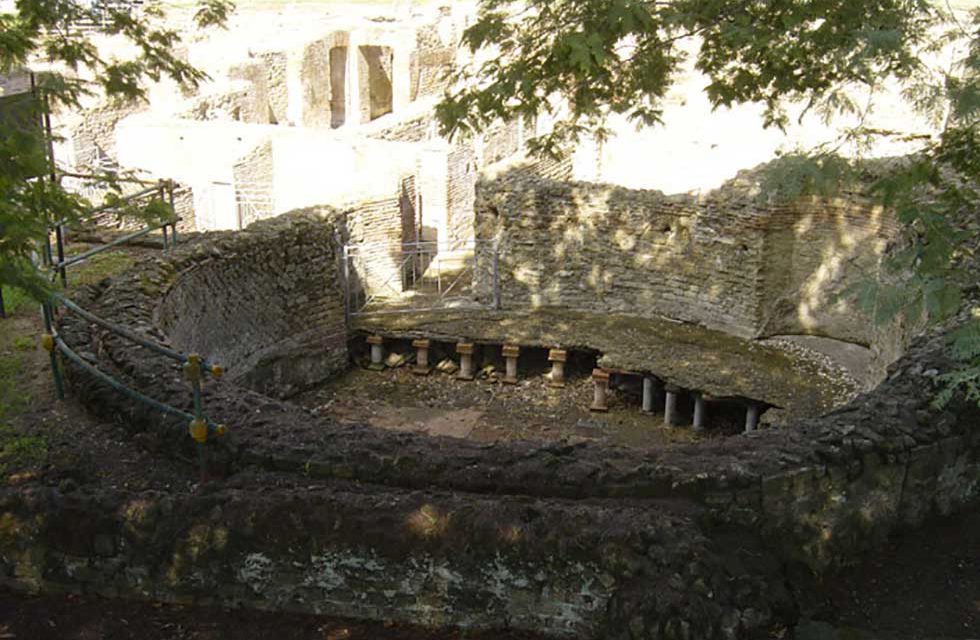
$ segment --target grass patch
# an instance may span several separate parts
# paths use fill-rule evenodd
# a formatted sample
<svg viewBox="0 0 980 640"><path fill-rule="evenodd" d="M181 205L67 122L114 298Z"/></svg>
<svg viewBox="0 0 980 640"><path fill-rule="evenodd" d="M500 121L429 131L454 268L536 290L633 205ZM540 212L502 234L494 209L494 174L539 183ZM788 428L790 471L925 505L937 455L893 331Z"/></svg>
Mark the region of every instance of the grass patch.
<svg viewBox="0 0 980 640"><path fill-rule="evenodd" d="M22 354L13 354L9 355L0 355L0 420L21 410L26 404L28 399L23 390L19 388L18 381L22 377L25 359Z"/></svg>
<svg viewBox="0 0 980 640"><path fill-rule="evenodd" d="M119 250L114 251L110 250L104 253L98 254L90 258L76 267L68 269L68 279L70 286L76 286L94 284L104 279L115 275L131 267L135 261L132 256Z"/></svg>
<svg viewBox="0 0 980 640"><path fill-rule="evenodd" d="M21 469L27 467L38 467L47 460L49 449L47 441L42 437L22 435L9 425L0 423L0 473L5 473L13 469Z"/></svg>
<svg viewBox="0 0 980 640"><path fill-rule="evenodd" d="M10 316L20 308L26 305L35 303L24 291L18 288L7 285L0 285L0 290L2 290L2 294L5 312Z"/></svg>

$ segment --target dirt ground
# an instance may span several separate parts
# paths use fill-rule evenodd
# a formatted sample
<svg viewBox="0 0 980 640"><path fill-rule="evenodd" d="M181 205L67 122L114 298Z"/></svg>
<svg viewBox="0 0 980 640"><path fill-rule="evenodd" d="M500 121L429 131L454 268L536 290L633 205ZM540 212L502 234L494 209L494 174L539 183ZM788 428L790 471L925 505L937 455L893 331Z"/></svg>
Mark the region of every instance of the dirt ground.
<svg viewBox="0 0 980 640"><path fill-rule="evenodd" d="M515 385L504 385L492 376L480 376L474 381L457 380L455 375L434 371L427 376L413 375L411 366L406 365L379 372L356 366L342 376L290 400L308 407L343 424L367 424L380 428L470 439L482 442L519 440L580 442L591 441L643 448L664 446L674 442L689 442L697 438L690 427L666 428L662 414L647 415L640 411L640 389L628 387L613 389L609 395L609 412L593 412L589 410L593 395L593 381L584 374L571 375L562 389L550 386L542 366ZM705 437L718 437L737 428L732 416L716 416L710 431Z"/></svg>
<svg viewBox="0 0 980 640"><path fill-rule="evenodd" d="M123 602L80 597L72 595L32 597L0 592L0 638L41 640L364 640L536 640L542 636L512 631L482 631L436 630L390 623L371 623L283 613Z"/></svg>

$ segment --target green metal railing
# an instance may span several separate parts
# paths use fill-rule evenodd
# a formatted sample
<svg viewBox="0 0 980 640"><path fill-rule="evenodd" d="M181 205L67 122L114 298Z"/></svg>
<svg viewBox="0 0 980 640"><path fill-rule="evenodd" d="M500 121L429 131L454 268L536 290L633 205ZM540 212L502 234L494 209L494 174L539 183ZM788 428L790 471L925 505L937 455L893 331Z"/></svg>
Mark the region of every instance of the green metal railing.
<svg viewBox="0 0 980 640"><path fill-rule="evenodd" d="M206 482L208 478L207 469L206 443L211 436L220 437L227 433L226 426L211 421L204 413L202 385L203 378L207 375L219 379L223 373L222 367L194 353L184 354L157 343L128 329L97 316L59 294L53 294L50 300L41 306L46 332L42 338L42 344L48 352L56 390L60 398L64 398L64 384L56 353L60 353L66 358L105 384L128 397L162 413L188 421L188 432L197 445L201 481ZM55 323L55 311L56 305L133 343L173 360L181 367L183 375L191 388L193 411L188 412L150 397L128 386L83 358L65 342Z"/></svg>
<svg viewBox="0 0 980 640"><path fill-rule="evenodd" d="M126 181L144 185L149 184L153 185L119 199L119 201L96 208L89 212L88 218L97 222L115 212L121 205L133 203L141 199L156 199L168 206L171 214L168 219L160 222L150 223L137 230L75 256L65 257L66 220L55 221L51 226L55 239L55 247L51 246L50 233L47 238L43 250L44 263L51 268L60 280L63 287L68 287L67 268L81 263L94 256L149 234L157 230L162 230L164 252L168 251L171 246L176 246L178 239L176 226L179 220L175 210L174 197L175 183L170 180L162 180L155 183L148 183L144 181L127 179ZM96 178L82 174L65 173L61 176ZM57 261L53 260L56 249Z"/></svg>
<svg viewBox="0 0 980 640"><path fill-rule="evenodd" d="M88 311L61 294L52 293L48 301L42 303L42 314L45 330L42 340L43 347L48 351L55 387L59 398L64 398L64 383L57 355L58 353L103 383L129 398L160 412L187 421L189 434L197 445L201 483L208 480L206 443L211 436L221 437L228 431L224 425L214 423L204 414L202 382L206 374L218 379L223 373L221 366L193 353L185 354L156 342L131 330ZM191 389L193 412L188 412L150 397L126 385L82 357L66 343L58 330L55 310L59 307L128 341L174 361L180 366L184 377ZM56 238L59 258L56 264L51 258L50 235L43 249L47 264L52 268L52 281L60 277L63 285L67 285L67 268L83 263L88 258L163 228L165 250L177 243L176 218L174 214L171 219L161 223L149 225L120 237L106 244L66 259L63 250L62 220L56 226ZM169 192L168 203L173 214L173 182L167 181L127 197L126 202L155 192L162 199ZM168 242L167 227L172 229L172 241ZM110 207L103 207L92 213L110 211Z"/></svg>

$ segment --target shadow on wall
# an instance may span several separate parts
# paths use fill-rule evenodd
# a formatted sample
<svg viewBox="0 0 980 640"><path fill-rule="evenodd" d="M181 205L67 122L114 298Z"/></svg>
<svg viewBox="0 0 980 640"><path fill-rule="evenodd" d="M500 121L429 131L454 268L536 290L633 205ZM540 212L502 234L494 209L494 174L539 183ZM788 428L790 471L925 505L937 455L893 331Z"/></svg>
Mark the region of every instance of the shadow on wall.
<svg viewBox="0 0 980 640"><path fill-rule="evenodd" d="M232 381L268 395L286 397L346 369L348 361L344 302L339 284L336 226L341 215L326 209L293 213L271 220L258 222L239 233L216 234L211 251L185 255L175 269L177 275L162 298L157 311L160 326L176 348L186 352L206 353L215 361L223 363Z"/></svg>
<svg viewBox="0 0 980 640"><path fill-rule="evenodd" d="M504 308L558 306L589 311L673 318L749 338L783 334L811 334L870 346L881 333L853 303L837 295L862 279L874 276L888 243L898 235L898 227L885 212L860 199L806 199L783 205L759 204L747 190L732 185L700 199L690 196L667 196L658 191L632 190L608 185L547 181L512 171L491 182L478 184L474 223L478 240L500 240L500 286ZM482 299L490 299L492 282L492 257L486 249L477 255L477 294Z"/></svg>

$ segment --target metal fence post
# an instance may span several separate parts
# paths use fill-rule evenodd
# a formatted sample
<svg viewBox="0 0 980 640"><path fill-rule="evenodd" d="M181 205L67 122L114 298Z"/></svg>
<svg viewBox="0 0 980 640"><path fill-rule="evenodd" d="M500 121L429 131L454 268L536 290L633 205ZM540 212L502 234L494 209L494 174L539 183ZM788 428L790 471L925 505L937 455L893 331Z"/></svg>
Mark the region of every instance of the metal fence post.
<svg viewBox="0 0 980 640"><path fill-rule="evenodd" d="M6 318L7 316L4 302L3 293L3 289L0 285L0 318Z"/></svg>
<svg viewBox="0 0 980 640"><path fill-rule="evenodd" d="M201 363L201 357L195 353L187 355L187 361L183 366L185 378L190 382L192 390L194 418L189 425L190 434L197 444L199 466L200 470L200 484L208 482L206 448L206 442L208 433L207 424L203 414L201 381L203 374Z"/></svg>
<svg viewBox="0 0 980 640"><path fill-rule="evenodd" d="M177 227L176 225L179 219L176 213L175 206L174 184L173 180L168 180L167 184L168 188L168 200L171 212L172 219L171 228L172 234L171 243L173 247L177 247Z"/></svg>
<svg viewBox="0 0 980 640"><path fill-rule="evenodd" d="M49 301L42 304L42 313L43 321L46 333L42 343L44 347L49 353L49 359L54 383L58 399L63 399L65 398L63 381L54 348L53 310Z"/></svg>
<svg viewBox="0 0 980 640"><path fill-rule="evenodd" d="M56 243L58 262L59 266L58 270L61 282L63 287L67 288L68 284L67 281L66 268L64 265L65 256L64 249L64 242L63 225L59 223L55 226L56 238Z"/></svg>
<svg viewBox="0 0 980 640"><path fill-rule="evenodd" d="M499 310L501 307L501 298L499 274L499 238L494 239L492 262L492 284L493 288L492 295L492 305L494 310Z"/></svg>

